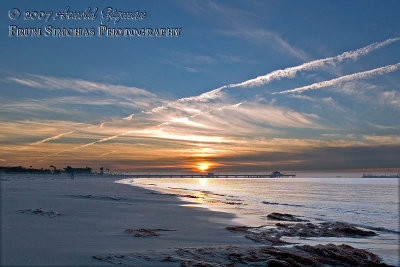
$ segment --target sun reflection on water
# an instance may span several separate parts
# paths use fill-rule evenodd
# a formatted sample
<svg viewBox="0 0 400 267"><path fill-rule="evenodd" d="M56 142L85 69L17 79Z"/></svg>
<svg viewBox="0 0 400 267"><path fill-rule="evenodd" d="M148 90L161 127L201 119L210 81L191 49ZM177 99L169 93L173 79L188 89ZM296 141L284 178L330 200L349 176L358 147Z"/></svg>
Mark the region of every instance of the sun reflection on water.
<svg viewBox="0 0 400 267"><path fill-rule="evenodd" d="M207 185L208 181L208 178L199 178L198 180L200 185L205 186L203 185Z"/></svg>

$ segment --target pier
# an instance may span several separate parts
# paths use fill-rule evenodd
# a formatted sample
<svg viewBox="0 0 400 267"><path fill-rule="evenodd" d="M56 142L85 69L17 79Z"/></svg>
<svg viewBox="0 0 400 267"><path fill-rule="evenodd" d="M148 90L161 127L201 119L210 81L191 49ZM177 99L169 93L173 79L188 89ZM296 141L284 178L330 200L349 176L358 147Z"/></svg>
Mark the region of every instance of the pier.
<svg viewBox="0 0 400 267"><path fill-rule="evenodd" d="M132 178L277 178L292 177L296 177L296 173L281 173L277 171L269 174L216 174L212 173L196 174L142 174L126 175Z"/></svg>

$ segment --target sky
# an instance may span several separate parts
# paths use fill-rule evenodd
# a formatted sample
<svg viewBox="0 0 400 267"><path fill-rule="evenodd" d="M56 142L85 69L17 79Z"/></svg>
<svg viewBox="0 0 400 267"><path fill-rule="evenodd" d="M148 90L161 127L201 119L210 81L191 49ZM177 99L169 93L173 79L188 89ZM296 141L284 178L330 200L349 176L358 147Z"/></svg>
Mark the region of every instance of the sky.
<svg viewBox="0 0 400 267"><path fill-rule="evenodd" d="M400 169L400 30L400 1L276 1L240 0L226 1L199 0L179 1L1 1L0 108L0 165L47 168L51 165L61 168L65 166L107 168L117 171L150 172L178 172L193 171L242 172L284 170ZM22 28L93 28L97 33L99 25L115 28L181 28L179 36L106 37L97 35L90 37L58 37L50 36L22 37L10 36L10 24ZM94 20L52 20L24 19L25 11L64 11L68 5L71 11L99 8ZM102 22L101 11L108 7L120 11L147 12L144 19ZM21 11L21 17L12 20L9 12L16 8Z"/></svg>

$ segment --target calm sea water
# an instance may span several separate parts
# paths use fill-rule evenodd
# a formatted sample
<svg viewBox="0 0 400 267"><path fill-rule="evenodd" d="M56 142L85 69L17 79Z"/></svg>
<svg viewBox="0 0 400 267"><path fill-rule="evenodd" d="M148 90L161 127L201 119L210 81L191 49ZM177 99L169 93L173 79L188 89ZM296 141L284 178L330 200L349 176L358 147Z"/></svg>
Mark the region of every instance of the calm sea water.
<svg viewBox="0 0 400 267"><path fill-rule="evenodd" d="M381 256L387 263L399 265L399 179L393 178L278 178L252 179L192 178L177 179L173 178L162 179L158 178L147 178L145 179L125 179L118 182L140 186L165 193L171 193L181 195L183 199L209 209L234 213L237 215L237 221L242 224L251 226L272 225L276 223L268 220L264 217L272 212L289 213L300 216L313 222L326 221L339 221L355 224L361 227L373 230L379 233L378 237L364 238L301 238L292 241L309 244L326 243L344 243L357 247L367 249Z"/></svg>

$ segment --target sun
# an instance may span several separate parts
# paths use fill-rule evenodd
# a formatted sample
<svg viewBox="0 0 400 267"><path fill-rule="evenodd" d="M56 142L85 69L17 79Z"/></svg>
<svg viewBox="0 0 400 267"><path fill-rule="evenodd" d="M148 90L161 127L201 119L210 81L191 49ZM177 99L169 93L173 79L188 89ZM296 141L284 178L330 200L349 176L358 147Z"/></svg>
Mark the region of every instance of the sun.
<svg viewBox="0 0 400 267"><path fill-rule="evenodd" d="M194 166L194 167L201 172L205 172L206 171L211 167L211 163L207 162L200 162L198 163Z"/></svg>

